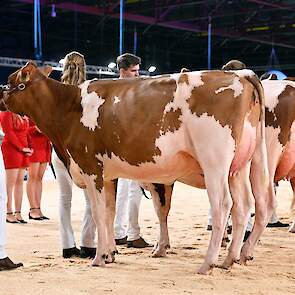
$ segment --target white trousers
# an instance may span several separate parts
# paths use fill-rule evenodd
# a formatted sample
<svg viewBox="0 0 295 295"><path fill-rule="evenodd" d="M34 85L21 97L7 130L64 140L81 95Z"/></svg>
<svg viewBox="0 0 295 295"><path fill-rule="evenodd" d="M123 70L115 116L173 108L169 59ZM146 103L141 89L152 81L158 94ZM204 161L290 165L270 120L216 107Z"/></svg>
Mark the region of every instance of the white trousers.
<svg viewBox="0 0 295 295"><path fill-rule="evenodd" d="M127 241L133 241L140 238L140 229L138 221L139 211L140 204L142 196L142 191L137 181L127 179L123 179L119 178L118 182L116 200L116 212L114 224L115 230L115 238L119 239L123 238L127 236Z"/></svg>
<svg viewBox="0 0 295 295"><path fill-rule="evenodd" d="M55 152L53 152L52 157L52 162L54 167L59 188L59 210L60 232L62 248L65 249L72 248L76 246L71 220L72 191L73 182L66 168L62 162L57 156ZM86 206L82 223L81 234L81 246L86 247L96 247L95 240L95 235L96 227L92 215L90 203L89 199L87 195L86 190L83 190L85 198Z"/></svg>
<svg viewBox="0 0 295 295"><path fill-rule="evenodd" d="M6 238L6 220L7 200L6 181L6 177L1 148L0 150L0 259L7 257L7 255L5 250Z"/></svg>

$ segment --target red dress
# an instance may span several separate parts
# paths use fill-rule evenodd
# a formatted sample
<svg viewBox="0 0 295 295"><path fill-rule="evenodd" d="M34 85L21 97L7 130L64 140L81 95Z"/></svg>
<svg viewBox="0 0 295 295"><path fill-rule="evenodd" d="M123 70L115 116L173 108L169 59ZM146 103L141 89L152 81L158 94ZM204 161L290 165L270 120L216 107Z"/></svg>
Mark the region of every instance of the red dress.
<svg viewBox="0 0 295 295"><path fill-rule="evenodd" d="M3 156L5 169L24 168L29 166L29 157L24 154L21 149L30 147L29 135L28 133L29 123L28 119L23 118L21 119L16 115L10 112L1 112L0 119L3 131L5 135L2 143L1 148Z"/></svg>
<svg viewBox="0 0 295 295"><path fill-rule="evenodd" d="M46 163L51 161L51 145L49 139L43 134L39 132L35 124L30 120L29 121L29 126L30 124L29 130L30 138L32 147L34 152L33 153L31 157L30 155L30 162L33 163Z"/></svg>

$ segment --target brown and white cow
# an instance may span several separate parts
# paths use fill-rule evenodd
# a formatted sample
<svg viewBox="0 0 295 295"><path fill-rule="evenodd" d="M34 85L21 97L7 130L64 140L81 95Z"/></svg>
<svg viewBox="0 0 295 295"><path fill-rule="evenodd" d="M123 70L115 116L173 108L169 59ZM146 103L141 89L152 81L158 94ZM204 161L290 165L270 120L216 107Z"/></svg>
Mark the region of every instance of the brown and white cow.
<svg viewBox="0 0 295 295"><path fill-rule="evenodd" d="M273 182L277 182L283 179L289 179L294 192L295 185L295 82L287 79L285 80L280 80L266 79L262 81L265 93L266 117L266 141L268 157L268 162L270 178L270 189L271 194L270 207L273 207L275 202L275 194L273 188ZM292 209L291 212L293 218L295 219L295 197L293 193ZM294 221L289 231L294 232Z"/></svg>
<svg viewBox="0 0 295 295"><path fill-rule="evenodd" d="M8 80L10 88L4 95L2 102L8 110L29 116L55 145L59 154L69 166L71 162L78 165L90 197L93 215L97 228L97 253L92 265L105 265L105 262L112 262L112 254L115 250L113 226L114 210L114 186L111 180L121 177L135 179L147 183L161 183L170 184L177 180L198 187L206 187L213 214L213 227L211 239L204 263L198 271L206 274L217 262L222 237L230 209L232 210L234 228L233 239L225 265L230 264L240 258L241 246L251 200L251 190L249 180L250 161L252 158L251 175L251 183L256 202L256 222L248 244L243 246L242 259L246 260L252 254L254 245L267 223L265 208L268 178L264 137L264 108L262 88L254 73L248 70L233 72L207 71L167 75L152 78L88 81L79 86L64 85L43 75L32 62L11 75Z"/></svg>

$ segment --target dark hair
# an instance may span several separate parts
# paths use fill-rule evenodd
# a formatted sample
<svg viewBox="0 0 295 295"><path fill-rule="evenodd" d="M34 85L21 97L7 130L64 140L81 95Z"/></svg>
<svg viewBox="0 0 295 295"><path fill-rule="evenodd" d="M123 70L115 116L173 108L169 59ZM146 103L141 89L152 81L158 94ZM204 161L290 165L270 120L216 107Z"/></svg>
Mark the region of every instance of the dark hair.
<svg viewBox="0 0 295 295"><path fill-rule="evenodd" d="M117 64L119 71L122 67L122 69L127 70L130 66L139 65L141 64L141 58L135 55L128 53L126 53L117 57Z"/></svg>
<svg viewBox="0 0 295 295"><path fill-rule="evenodd" d="M246 69L246 65L242 62L238 60L230 60L229 62L225 64L222 68L222 70L237 70Z"/></svg>

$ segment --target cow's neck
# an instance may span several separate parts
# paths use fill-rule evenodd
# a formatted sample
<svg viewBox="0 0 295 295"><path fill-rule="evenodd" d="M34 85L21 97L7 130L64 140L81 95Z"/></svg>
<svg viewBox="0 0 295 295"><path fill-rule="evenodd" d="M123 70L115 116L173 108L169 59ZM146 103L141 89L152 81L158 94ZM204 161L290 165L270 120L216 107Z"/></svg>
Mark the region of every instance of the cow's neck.
<svg viewBox="0 0 295 295"><path fill-rule="evenodd" d="M68 129L70 128L75 116L81 108L80 101L80 88L77 86L63 84L52 79L46 79L43 84L38 85L36 88L31 90L29 103L34 104L27 108L25 113L36 123L36 125L40 128L42 132L46 134L56 146L60 146L64 141L68 133Z"/></svg>

